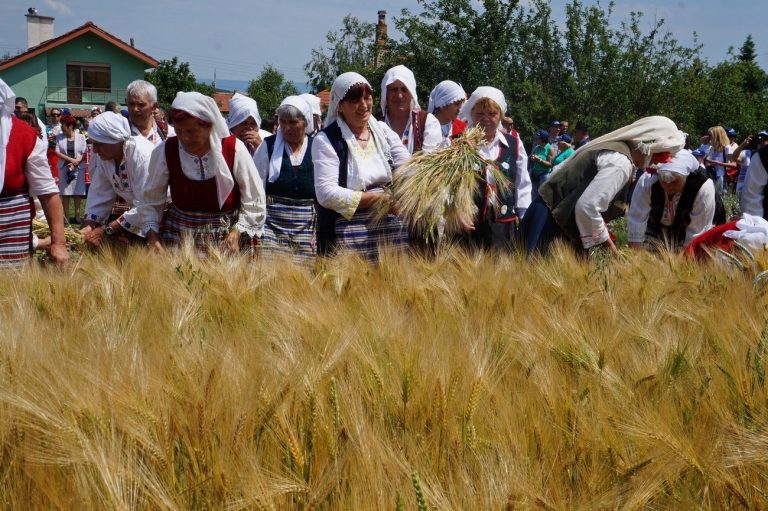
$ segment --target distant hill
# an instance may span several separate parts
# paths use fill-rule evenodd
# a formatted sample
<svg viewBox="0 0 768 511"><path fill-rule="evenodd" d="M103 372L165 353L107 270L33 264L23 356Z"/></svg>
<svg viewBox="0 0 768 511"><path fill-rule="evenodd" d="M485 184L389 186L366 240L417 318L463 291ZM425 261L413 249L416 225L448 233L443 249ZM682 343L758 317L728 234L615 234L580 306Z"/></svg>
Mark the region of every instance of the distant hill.
<svg viewBox="0 0 768 511"><path fill-rule="evenodd" d="M216 88L223 91L234 91L243 92L247 90L250 81L242 80L230 80L217 78L216 83ZM294 81L293 83L296 88L301 93L309 92L309 89L306 84L307 83ZM202 82L210 85L213 80L209 78L201 79L199 80Z"/></svg>

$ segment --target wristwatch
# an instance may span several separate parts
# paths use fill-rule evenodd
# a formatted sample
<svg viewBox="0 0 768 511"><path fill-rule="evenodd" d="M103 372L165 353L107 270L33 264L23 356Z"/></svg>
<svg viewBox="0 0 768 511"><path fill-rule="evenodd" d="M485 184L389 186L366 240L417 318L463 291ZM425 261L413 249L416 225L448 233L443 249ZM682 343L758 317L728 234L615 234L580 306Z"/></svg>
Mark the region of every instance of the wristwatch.
<svg viewBox="0 0 768 511"><path fill-rule="evenodd" d="M104 233L108 236L112 236L115 234L115 230L111 225L107 224L104 229Z"/></svg>

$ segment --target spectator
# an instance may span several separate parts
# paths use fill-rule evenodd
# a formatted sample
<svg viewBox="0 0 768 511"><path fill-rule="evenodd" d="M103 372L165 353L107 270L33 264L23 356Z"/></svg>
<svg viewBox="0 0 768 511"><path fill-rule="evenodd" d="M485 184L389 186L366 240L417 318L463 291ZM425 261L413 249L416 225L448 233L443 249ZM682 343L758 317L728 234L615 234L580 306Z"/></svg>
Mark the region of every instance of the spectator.
<svg viewBox="0 0 768 511"><path fill-rule="evenodd" d="M91 108L90 115L91 119L95 118L97 116L102 113L101 109L97 106L93 106L95 107Z"/></svg>
<svg viewBox="0 0 768 511"><path fill-rule="evenodd" d="M120 113L120 106L116 102L112 101L106 103L104 108L104 112L110 111L116 113Z"/></svg>
<svg viewBox="0 0 768 511"><path fill-rule="evenodd" d="M568 134L569 128L569 121L566 119L560 121L560 135Z"/></svg>
<svg viewBox="0 0 768 511"><path fill-rule="evenodd" d="M15 101L15 108L14 113L16 114L26 112L28 111L28 101L23 97L17 97Z"/></svg>
<svg viewBox="0 0 768 511"><path fill-rule="evenodd" d="M511 134L514 130L514 122L513 118L508 116L504 116L501 121L501 128L503 132L507 134Z"/></svg>
<svg viewBox="0 0 768 511"><path fill-rule="evenodd" d="M573 154L575 150L572 144L572 138L568 133L560 135L558 142L558 153L552 162L552 167L553 169L563 162Z"/></svg>
<svg viewBox="0 0 768 511"><path fill-rule="evenodd" d="M576 125L574 135L575 149L578 149L583 146L590 142L589 130L588 126L585 122L579 121Z"/></svg>
<svg viewBox="0 0 768 511"><path fill-rule="evenodd" d="M549 136L548 140L549 144L555 147L557 154L557 145L560 134L560 130L561 126L560 121L554 120L550 125L548 131Z"/></svg>
<svg viewBox="0 0 768 511"><path fill-rule="evenodd" d="M166 138L166 134L159 129L152 115L153 110L157 105L157 88L152 84L143 80L136 80L127 85L126 99L126 103L128 107L128 117L131 127L132 135L141 135L148 139L154 146L158 146Z"/></svg>
<svg viewBox="0 0 768 511"><path fill-rule="evenodd" d="M85 137L75 129L77 120L69 114L61 118L62 132L57 136L56 149L56 154L59 160L59 192L61 196L65 213L69 213L69 199L74 197L74 216L69 217L69 223L78 225L81 221L81 199L86 196L86 187L84 165L84 160L87 149L87 145Z"/></svg>
<svg viewBox="0 0 768 511"><path fill-rule="evenodd" d="M737 164L730 162L730 156L732 152L726 132L721 126L713 126L708 131L708 138L711 145L704 162L712 178L714 179L717 193L722 194L724 190L726 173L726 169L735 168Z"/></svg>
<svg viewBox="0 0 768 511"><path fill-rule="evenodd" d="M537 132L534 141L530 158L530 177L532 184L532 200L538 197L538 189L541 184L545 182L552 168L552 163L555 157L556 149L548 142L549 136L548 132L542 129Z"/></svg>

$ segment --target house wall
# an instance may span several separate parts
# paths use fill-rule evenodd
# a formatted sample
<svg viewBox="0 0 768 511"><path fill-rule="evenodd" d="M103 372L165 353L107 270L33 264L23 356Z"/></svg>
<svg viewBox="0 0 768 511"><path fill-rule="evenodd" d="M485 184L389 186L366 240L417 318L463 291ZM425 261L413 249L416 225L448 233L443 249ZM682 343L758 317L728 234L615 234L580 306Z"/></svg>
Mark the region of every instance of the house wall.
<svg viewBox="0 0 768 511"><path fill-rule="evenodd" d="M48 82L47 73L47 57L43 54L37 56L22 63L0 72L0 77L9 85L16 95L27 99L30 108L34 108L37 114L40 115L40 105L43 99L43 93Z"/></svg>

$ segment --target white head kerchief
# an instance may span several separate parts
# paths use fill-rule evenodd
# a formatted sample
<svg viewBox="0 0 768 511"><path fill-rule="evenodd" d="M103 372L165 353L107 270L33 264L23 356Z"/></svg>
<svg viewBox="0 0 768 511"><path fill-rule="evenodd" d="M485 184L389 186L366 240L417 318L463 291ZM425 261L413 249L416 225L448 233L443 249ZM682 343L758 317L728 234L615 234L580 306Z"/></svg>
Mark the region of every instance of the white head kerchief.
<svg viewBox="0 0 768 511"><path fill-rule="evenodd" d="M658 172L672 172L683 176L687 176L696 171L699 167L698 161L689 151L678 151L670 162L664 163L658 167Z"/></svg>
<svg viewBox="0 0 768 511"><path fill-rule="evenodd" d="M361 75L355 72L348 72L340 75L335 79L331 88L328 111L326 115L325 126L329 126L338 119L338 104L346 95L349 90L355 85L360 84L366 84L370 89L370 83Z"/></svg>
<svg viewBox="0 0 768 511"><path fill-rule="evenodd" d="M319 97L313 94L306 93L299 96L307 102L311 106L312 114L315 115L321 116L322 113L321 108L321 101Z"/></svg>
<svg viewBox="0 0 768 511"><path fill-rule="evenodd" d="M673 155L685 146L685 139L682 133L671 119L663 116L650 116L597 138L580 148L569 158L556 168L556 172L562 172L573 166L582 166L582 160L590 158L596 151L609 150L620 152L630 157L630 153L627 146L637 149L646 156L646 167L650 162L651 158L654 154L668 152Z"/></svg>
<svg viewBox="0 0 768 511"><path fill-rule="evenodd" d="M724 236L738 241L746 245L751 249L764 249L768 248L768 222L761 217L750 215L745 213L741 219L736 224L737 230L730 230L725 232Z"/></svg>
<svg viewBox="0 0 768 511"><path fill-rule="evenodd" d="M171 106L175 109L184 111L196 118L213 123L210 135L210 152L214 166L219 206L222 206L233 189L235 184L232 174L222 154L222 139L228 137L230 133L225 120L220 113L218 107L213 99L198 92L178 92Z"/></svg>
<svg viewBox="0 0 768 511"><path fill-rule="evenodd" d="M4 81L0 78L0 192L3 189L4 183L6 160L6 148L9 141L12 125L12 119L15 108L15 101L16 95Z"/></svg>
<svg viewBox="0 0 768 511"><path fill-rule="evenodd" d="M99 115L90 122L88 129L88 134L91 140L98 143L107 144L115 144L130 138L131 132L129 124L127 119L121 115L110 111L108 111Z"/></svg>
<svg viewBox="0 0 768 511"><path fill-rule="evenodd" d="M256 101L251 98L238 93L235 93L230 100L230 111L227 120L227 125L231 130L231 128L240 124L248 119L248 117L252 117L260 128L262 120L259 113Z"/></svg>
<svg viewBox="0 0 768 511"><path fill-rule="evenodd" d="M496 88L488 86L481 86L476 89L462 107L459 113L459 118L463 119L468 123L468 127L472 128L473 124L471 117L471 110L480 98L489 98L499 105L501 109L501 115L504 116L507 109L507 104L503 92ZM501 123L499 123L499 129L501 129Z"/></svg>
<svg viewBox="0 0 768 511"><path fill-rule="evenodd" d="M455 82L448 80L446 80L439 83L430 93L427 112L432 113L436 110L442 108L454 102L466 99L466 93L460 85Z"/></svg>
<svg viewBox="0 0 768 511"><path fill-rule="evenodd" d="M282 128L278 127L269 169L268 178L268 182L275 182L279 177L282 164L283 155L285 148L285 141L283 135ZM281 102L280 107L287 105L293 106L300 111L306 122L305 135L311 134L314 130L314 122L312 112L312 108L306 100L299 96L288 96Z"/></svg>
<svg viewBox="0 0 768 511"><path fill-rule="evenodd" d="M386 98L387 94L387 86L397 81L401 82L406 86L412 97L411 108L411 112L420 110L417 97L416 88L416 82L415 77L412 71L403 65L398 65L388 70L385 74L382 80L381 93L381 109L386 121L387 117L387 102Z"/></svg>

